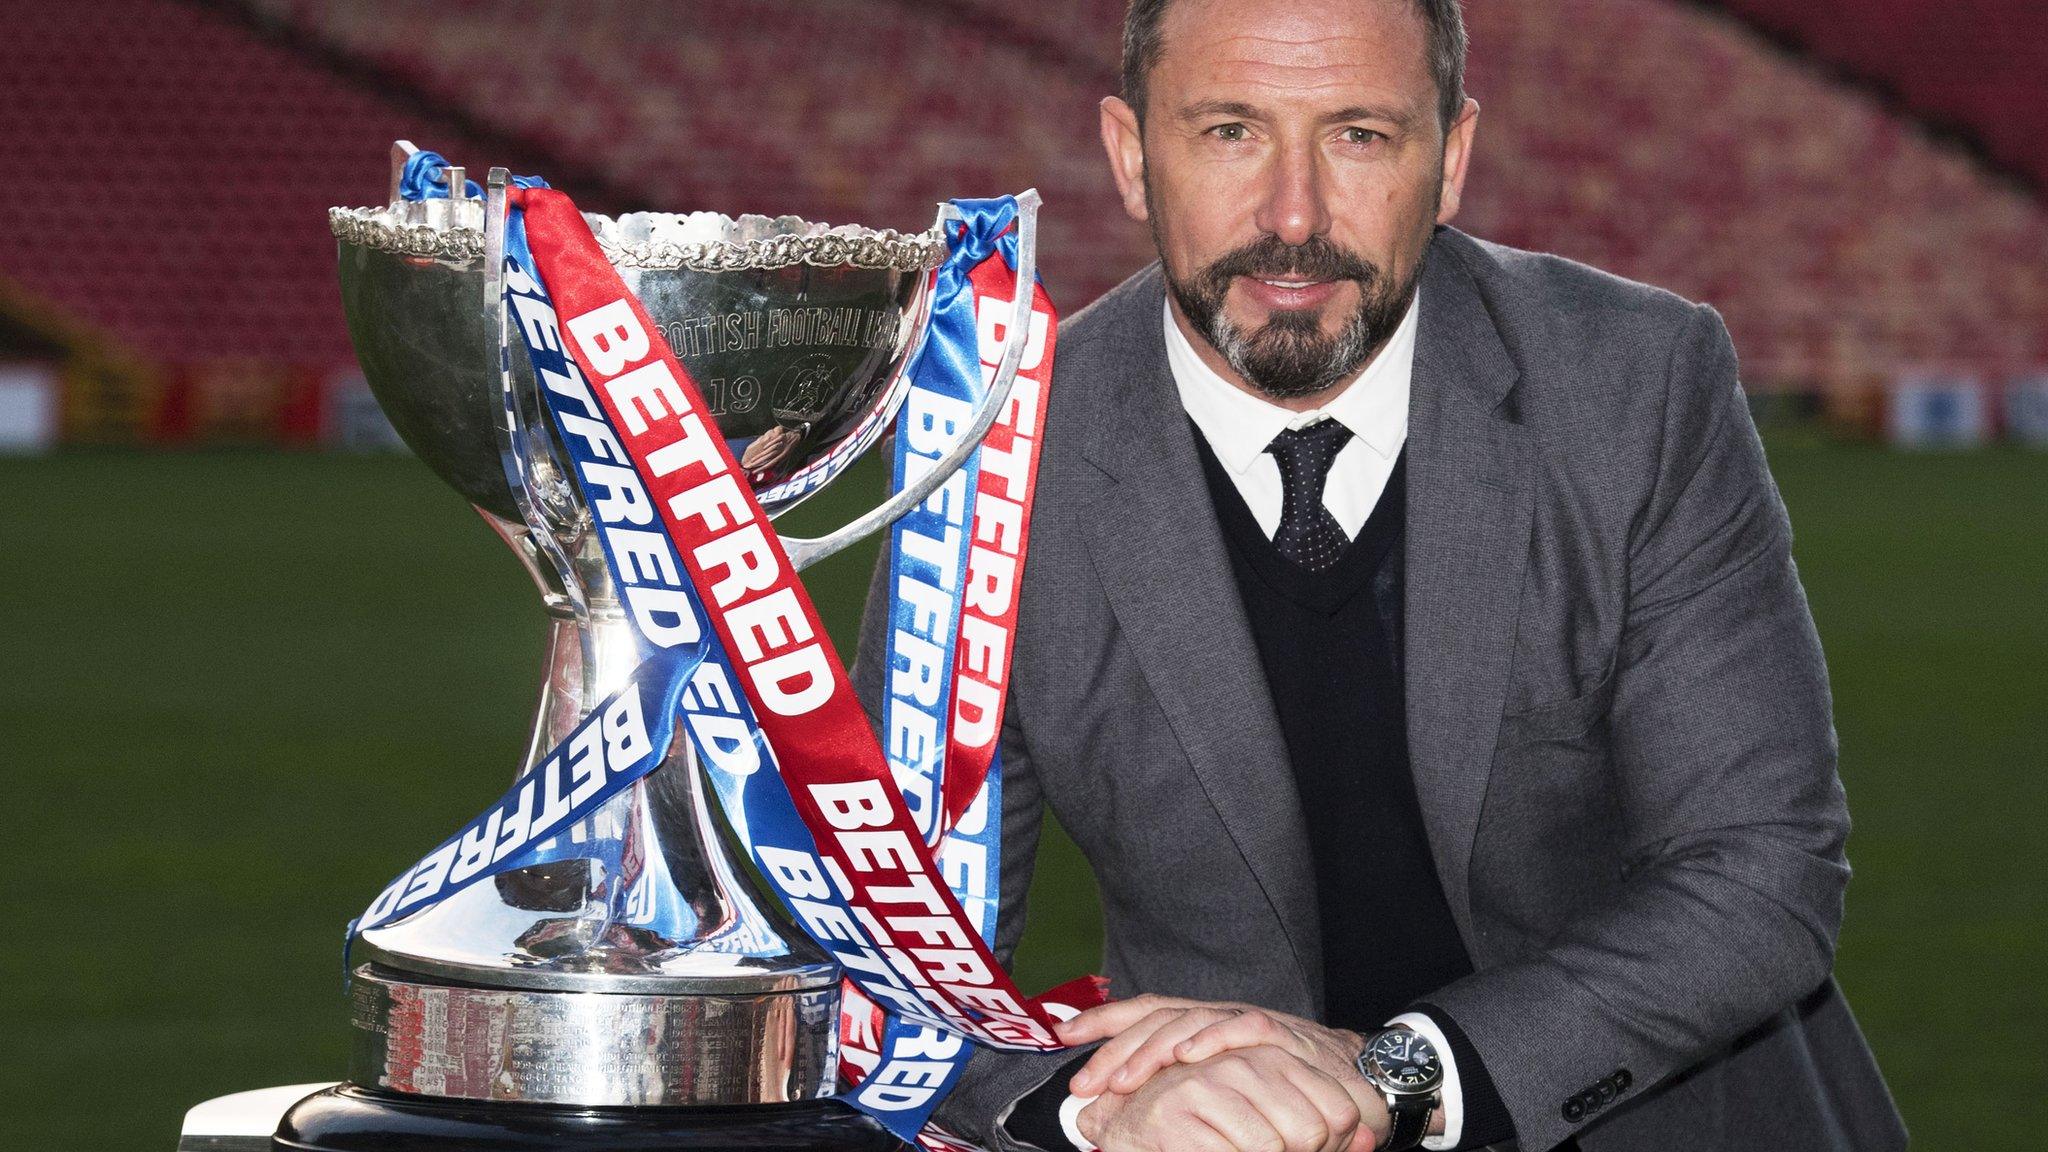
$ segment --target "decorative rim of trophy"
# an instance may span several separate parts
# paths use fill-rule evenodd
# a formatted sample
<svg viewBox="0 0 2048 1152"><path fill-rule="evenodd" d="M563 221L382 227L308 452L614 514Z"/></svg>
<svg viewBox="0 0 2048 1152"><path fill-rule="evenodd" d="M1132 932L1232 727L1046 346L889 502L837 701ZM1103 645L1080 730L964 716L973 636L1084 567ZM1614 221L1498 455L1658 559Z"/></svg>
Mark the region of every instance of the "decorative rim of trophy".
<svg viewBox="0 0 2048 1152"><path fill-rule="evenodd" d="M775 217L753 214L635 212L614 217L585 212L604 254L616 267L643 270L687 270L709 272L772 270L801 264L823 268L848 267L905 272L928 271L940 266L947 254L946 240L938 225L915 234L851 225L825 225L789 215ZM331 208L329 214L330 231L341 242L417 258L464 262L485 255L486 229L460 220L481 204L422 201L379 207ZM431 220L435 208L441 208L447 224Z"/></svg>

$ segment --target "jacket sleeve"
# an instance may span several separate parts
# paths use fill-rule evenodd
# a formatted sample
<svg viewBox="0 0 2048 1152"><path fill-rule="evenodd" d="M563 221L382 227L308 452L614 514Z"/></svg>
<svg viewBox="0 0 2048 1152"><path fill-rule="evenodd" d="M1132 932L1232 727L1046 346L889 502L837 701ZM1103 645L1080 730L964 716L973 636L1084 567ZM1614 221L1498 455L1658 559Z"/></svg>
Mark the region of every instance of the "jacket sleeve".
<svg viewBox="0 0 2048 1152"><path fill-rule="evenodd" d="M1002 836L999 885L1001 900L994 951L999 961L1008 969L1025 928L1025 912L1042 820L1042 799L1013 698L1007 707L1000 742L1003 777ZM1027 1053L977 1048L956 1084L935 1115L939 1123L982 1146L1005 1152L1023 1146L995 1122L1019 1100L1074 1058L1074 1052ZM873 723L879 726L889 670L885 663L889 573L886 550L876 566L865 608L853 672L855 687Z"/></svg>
<svg viewBox="0 0 2048 1152"><path fill-rule="evenodd" d="M1614 787L1627 837L1619 895L1574 917L1539 950L1443 987L1428 999L1458 1023L1483 1058L1525 1151L1545 1152L1573 1135L1617 1096L1626 1100L1693 1064L1828 980L1849 872L1843 852L1848 826L1824 657L1791 554L1791 528L1738 384L1735 352L1717 313L1700 306L1691 314L1670 354L1655 475L1629 526L1627 601L1608 722Z"/></svg>

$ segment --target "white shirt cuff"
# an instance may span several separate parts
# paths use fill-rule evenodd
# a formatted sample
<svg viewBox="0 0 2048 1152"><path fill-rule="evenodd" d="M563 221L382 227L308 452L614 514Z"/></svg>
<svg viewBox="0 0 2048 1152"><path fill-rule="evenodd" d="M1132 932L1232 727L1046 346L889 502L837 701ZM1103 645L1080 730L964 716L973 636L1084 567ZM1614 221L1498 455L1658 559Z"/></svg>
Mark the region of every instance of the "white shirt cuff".
<svg viewBox="0 0 2048 1152"><path fill-rule="evenodd" d="M1443 1073L1440 1093L1441 1105L1445 1126L1442 1136L1425 1137L1421 1145L1423 1149L1435 1152L1456 1147L1462 1135L1462 1092L1456 1061L1447 1037L1433 1019L1424 1013L1410 1012L1399 1015L1387 1022L1388 1026L1405 1026L1420 1034L1428 1040L1439 1056Z"/></svg>
<svg viewBox="0 0 2048 1152"><path fill-rule="evenodd" d="M1098 1152L1098 1146L1082 1135L1078 1127L1078 1115L1084 1108L1095 1100L1095 1096L1077 1096L1069 1093L1061 1105L1058 1115L1063 1134L1079 1152Z"/></svg>

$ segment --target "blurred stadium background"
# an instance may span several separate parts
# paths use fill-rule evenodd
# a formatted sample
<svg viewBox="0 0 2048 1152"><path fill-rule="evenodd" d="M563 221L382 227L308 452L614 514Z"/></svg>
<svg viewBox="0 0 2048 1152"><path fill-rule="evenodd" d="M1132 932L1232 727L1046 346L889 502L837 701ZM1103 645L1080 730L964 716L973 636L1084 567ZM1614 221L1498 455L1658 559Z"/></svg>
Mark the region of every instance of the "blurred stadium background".
<svg viewBox="0 0 2048 1152"><path fill-rule="evenodd" d="M756 211L915 230L940 198L1040 188L1046 199L1045 282L1069 313L1151 258L1148 238L1119 212L1095 142L1095 101L1114 89L1121 0L439 0L0 0L0 450L0 763L15 794L2 823L11 860L0 922L0 1046L12 1147L169 1148L184 1107L228 1090L337 1076L343 1063L340 928L392 874L480 805L518 755L538 667L542 618L522 574L450 492L398 452L354 370L334 281L326 208L385 199L389 143L406 137L478 172L494 163L544 175L587 208ZM2041 736L2048 580L2048 7L2028 0L1470 0L1473 92L1486 108L1462 227L1493 240L1561 253L1713 303L1727 317L1798 535L1796 550L1829 655L1856 833L1840 972L1923 1148L2039 1148L2048 1120L2048 851L2031 823L2048 811ZM1046 845L1020 977L1035 990L1092 966L1098 928L1083 861L1057 836ZM847 651L871 549L836 559L811 580ZM830 521L881 485L868 467L802 516Z"/></svg>

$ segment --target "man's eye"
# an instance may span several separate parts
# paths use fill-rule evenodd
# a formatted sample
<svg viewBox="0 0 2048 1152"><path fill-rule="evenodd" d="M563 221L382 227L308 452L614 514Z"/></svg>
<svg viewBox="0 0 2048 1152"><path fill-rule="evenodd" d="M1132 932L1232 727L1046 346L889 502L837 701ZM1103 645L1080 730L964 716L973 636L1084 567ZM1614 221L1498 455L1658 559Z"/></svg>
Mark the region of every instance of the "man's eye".
<svg viewBox="0 0 2048 1152"><path fill-rule="evenodd" d="M1372 130L1359 127L1349 127L1344 130L1344 139L1346 143L1362 146L1372 144L1385 138L1383 134Z"/></svg>
<svg viewBox="0 0 2048 1152"><path fill-rule="evenodd" d="M1247 138L1247 131L1244 125L1237 123L1229 123L1213 127L1210 132L1218 138L1227 142L1240 142Z"/></svg>

